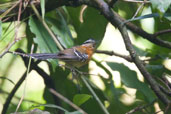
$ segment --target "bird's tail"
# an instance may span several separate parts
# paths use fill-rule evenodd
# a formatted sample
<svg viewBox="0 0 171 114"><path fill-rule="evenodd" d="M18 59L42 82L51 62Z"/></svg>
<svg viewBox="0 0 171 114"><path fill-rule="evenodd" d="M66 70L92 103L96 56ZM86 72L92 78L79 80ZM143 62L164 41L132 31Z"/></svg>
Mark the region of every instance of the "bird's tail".
<svg viewBox="0 0 171 114"><path fill-rule="evenodd" d="M9 50L9 53L14 53L12 54L20 55L24 57L30 57L36 59L42 60L53 59L58 59L58 55L54 53L40 53L28 54L17 52L10 52Z"/></svg>
<svg viewBox="0 0 171 114"><path fill-rule="evenodd" d="M34 54L28 54L30 57L41 60L54 59L58 59L58 58L57 54L53 53L36 53Z"/></svg>

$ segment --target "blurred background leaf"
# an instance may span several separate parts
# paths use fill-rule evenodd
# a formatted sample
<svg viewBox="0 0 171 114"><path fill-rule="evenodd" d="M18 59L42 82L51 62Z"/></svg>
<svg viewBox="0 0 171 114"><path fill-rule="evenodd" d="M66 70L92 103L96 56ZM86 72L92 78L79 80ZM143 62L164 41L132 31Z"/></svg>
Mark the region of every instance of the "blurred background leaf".
<svg viewBox="0 0 171 114"><path fill-rule="evenodd" d="M140 90L149 103L155 100L156 98L154 94L150 88L145 83L141 82L137 79L137 73L134 71L130 69L126 66L124 64L112 63L106 63L114 70L116 70L120 72L121 80L124 85L130 88L134 88L138 90L139 92Z"/></svg>
<svg viewBox="0 0 171 114"><path fill-rule="evenodd" d="M91 96L87 94L76 94L73 99L73 103L79 106L83 104L85 102L92 97L93 96Z"/></svg>
<svg viewBox="0 0 171 114"><path fill-rule="evenodd" d="M95 75L86 76L86 78L102 102L111 114L124 114L135 107L145 105L151 104L149 107L144 110L138 111L137 114L151 113L155 113L157 109L161 110L165 109L164 105L159 101L155 102L155 105L152 104L156 97L153 92L149 87L149 86L137 70L132 64L113 56L111 57L102 55L98 55L93 56L94 60L80 70ZM126 48L122 45L123 41L118 30L111 25L98 10L88 6L83 5L79 7L72 7L66 6L55 9L48 12L45 8L45 1L43 0L41 2L39 11L42 12L42 16L52 31L56 36L64 48L69 48L76 45L81 44L86 40L90 38L93 38L103 45L100 49L116 51L116 49L119 53L128 54L127 51L122 50ZM52 79L55 85L57 91L70 100L77 104L89 114L103 114L103 112L99 105L93 97L82 81L78 77L78 81L72 79L72 76L69 70L64 68L58 67L58 60L49 60L49 62L41 62L39 65ZM156 78L160 78L164 74L171 75L169 62L171 55L170 50L154 44L129 31L130 38L134 45L134 48L141 57L140 58L145 61L147 70ZM25 52L30 53L32 43L36 43L34 53L57 53L59 50L52 38L39 20L34 16L30 16L28 21L23 21L18 31L27 37L24 38L13 46L10 50L12 51L18 48L22 48ZM160 1L151 0L153 9L151 9L151 4L145 4L143 8L138 13L132 22L147 32L152 34L161 30L170 29L170 16L165 16L166 14L171 14L170 0ZM58 109L57 108L51 108L55 102L47 87L45 85L41 77L33 70L28 77L32 78L27 82L30 82L26 90L38 88L36 91L29 92L26 94L29 99L35 102L30 102L24 100L19 111L31 110L29 109L38 102L40 104L53 104L43 107L38 107L42 110L46 110L52 113L57 113ZM0 74L16 83L26 69L22 61L19 56L15 56L7 53L0 61ZM8 21L10 22L5 22L1 21L0 26L0 52L4 51L9 44L14 41L14 37L16 33L16 26L13 20ZM137 3L130 3L123 1L117 1L113 10L126 19L131 19L141 4ZM3 89L8 91L8 94L2 93L0 95L0 99L2 99L0 106L4 103L5 99L14 85L5 80L0 79L0 90ZM22 88L16 95L18 99L13 99L7 113L14 112L21 96L23 92ZM59 103L59 107L65 109L67 114L80 114L80 113L61 100ZM166 41L171 41L169 33L157 37ZM33 12L23 12L22 17L29 16L26 14L30 14ZM47 9L54 7L50 5L46 5ZM56 3L54 0L46 2ZM155 16L156 13L160 13L160 15ZM164 16L163 18L157 18L160 16ZM113 61L111 62L104 62L106 61ZM159 80L158 83L162 84ZM99 61L95 61L96 58ZM2 2L7 2L6 0ZM108 42L104 45L102 44Z"/></svg>
<svg viewBox="0 0 171 114"><path fill-rule="evenodd" d="M100 16L100 12L99 12L93 8L84 6L75 8L69 7L67 7L67 10L71 19L71 25L72 23L77 34L77 38L76 43L78 44L82 43L87 40L87 39L92 38L98 41L101 41L104 36L105 30L106 32L107 21L101 14Z"/></svg>
<svg viewBox="0 0 171 114"><path fill-rule="evenodd" d="M30 16L29 23L30 29L32 33L34 33L36 37L34 38L34 42L37 43L41 53L57 53L59 51L55 43L48 32L47 31L44 27L41 22L31 17ZM49 60L52 64L54 69L56 67L58 63L57 60Z"/></svg>
<svg viewBox="0 0 171 114"><path fill-rule="evenodd" d="M169 0L150 0L152 4L153 8L155 8L159 10L160 12L160 13L164 14L171 5L171 1Z"/></svg>

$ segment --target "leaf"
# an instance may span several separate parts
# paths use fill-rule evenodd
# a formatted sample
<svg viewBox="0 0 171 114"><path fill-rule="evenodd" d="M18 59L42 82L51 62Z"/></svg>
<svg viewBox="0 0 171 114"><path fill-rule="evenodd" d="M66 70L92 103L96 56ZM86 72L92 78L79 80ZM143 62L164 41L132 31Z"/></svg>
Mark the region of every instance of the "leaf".
<svg viewBox="0 0 171 114"><path fill-rule="evenodd" d="M163 73L166 73L171 74L171 71L164 67L163 65L159 64L150 64L152 65L148 64L147 63L146 67L150 73L154 75L155 76L161 77Z"/></svg>
<svg viewBox="0 0 171 114"><path fill-rule="evenodd" d="M74 104L78 105L79 107L81 105L91 98L93 96L91 96L87 94L76 94L73 99Z"/></svg>
<svg viewBox="0 0 171 114"><path fill-rule="evenodd" d="M85 41L90 38L92 38L96 40L100 40L101 41L104 36L105 30L106 32L107 20L99 13L101 12L99 12L93 8L89 7L87 7L83 12L83 8L81 7L75 8L67 7L67 10L72 21L72 23L74 27L77 34L77 38L76 43L81 43Z"/></svg>
<svg viewBox="0 0 171 114"><path fill-rule="evenodd" d="M53 16L53 18L51 17L46 17L46 21L49 22L47 23L51 25L51 29L57 36L60 42L65 48L69 48L73 46L73 43L72 38L73 40L71 33L69 29L66 21L61 13L61 11L60 13L57 9L56 13L57 11L57 15L55 20Z"/></svg>
<svg viewBox="0 0 171 114"><path fill-rule="evenodd" d="M0 20L0 40L2 37L2 22Z"/></svg>
<svg viewBox="0 0 171 114"><path fill-rule="evenodd" d="M124 64L112 63L108 62L107 64L113 69L111 70L116 70L120 72L121 80L124 85L131 88L134 88L141 92L146 98L148 102L150 102L154 101L156 97L155 96L152 91L148 86L148 85L144 83L139 81L137 78L137 73L135 71L131 70L126 66Z"/></svg>
<svg viewBox="0 0 171 114"><path fill-rule="evenodd" d="M164 18L168 19L170 22L171 20L171 16L169 16ZM171 13L171 7L169 7L169 10L168 8L167 13Z"/></svg>
<svg viewBox="0 0 171 114"><path fill-rule="evenodd" d="M57 53L59 51L55 43L47 31L44 27L41 22L31 17L30 16L29 23L29 24L31 32L35 34L36 36L36 38L34 38L34 42L37 43L40 49L41 53ZM54 60L47 60L50 61L53 67L53 68L57 68L56 67L58 63L58 61L53 59Z"/></svg>
<svg viewBox="0 0 171 114"><path fill-rule="evenodd" d="M40 2L41 8L42 17L44 20L45 12L45 0L41 0Z"/></svg>
<svg viewBox="0 0 171 114"><path fill-rule="evenodd" d="M171 4L171 0L150 0L154 9L158 9L160 12L164 14L167 10Z"/></svg>

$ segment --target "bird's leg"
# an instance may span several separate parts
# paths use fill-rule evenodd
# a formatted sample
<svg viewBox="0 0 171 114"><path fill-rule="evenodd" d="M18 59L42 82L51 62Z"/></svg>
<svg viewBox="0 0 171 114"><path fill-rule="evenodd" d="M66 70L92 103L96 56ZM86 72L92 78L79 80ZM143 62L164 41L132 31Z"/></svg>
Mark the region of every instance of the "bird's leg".
<svg viewBox="0 0 171 114"><path fill-rule="evenodd" d="M69 65L65 65L59 64L60 67L64 67L70 70L72 74L72 79L73 81L76 80L76 86L78 90L78 93L80 93L81 88L80 84L81 86L79 79L80 71L74 67Z"/></svg>
<svg viewBox="0 0 171 114"><path fill-rule="evenodd" d="M81 86L79 79L79 74L75 69L71 69L72 76L72 80L76 80L76 86L78 90L78 94L79 92L80 94L81 88L80 84Z"/></svg>

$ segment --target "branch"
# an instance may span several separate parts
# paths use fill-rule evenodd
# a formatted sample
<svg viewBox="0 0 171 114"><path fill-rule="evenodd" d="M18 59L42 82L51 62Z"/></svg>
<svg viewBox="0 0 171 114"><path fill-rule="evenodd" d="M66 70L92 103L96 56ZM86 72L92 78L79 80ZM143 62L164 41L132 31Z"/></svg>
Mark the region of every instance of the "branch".
<svg viewBox="0 0 171 114"><path fill-rule="evenodd" d="M6 100L4 105L3 106L2 114L6 114L7 110L12 99L14 95L24 80L25 80L27 72L25 72L16 84L8 96Z"/></svg>
<svg viewBox="0 0 171 114"><path fill-rule="evenodd" d="M113 51L106 51L100 50L96 50L96 53L104 54L112 56L114 55L122 58L130 62L134 62L133 61L131 57L126 55L122 55Z"/></svg>
<svg viewBox="0 0 171 114"><path fill-rule="evenodd" d="M147 0L145 1L133 0L124 0L122 1L126 2L139 3L151 3L151 2Z"/></svg>
<svg viewBox="0 0 171 114"><path fill-rule="evenodd" d="M158 97L164 104L169 105L170 103L170 101L164 93L162 92L157 84L157 82L153 79L151 75L145 68L145 67L142 62L139 58L139 57L136 53L136 51L135 51L128 35L127 28L123 25L122 27L122 20L118 17L119 16L115 14L117 13L114 13L104 1L100 0L95 0L96 4L96 8L97 6L99 11L100 10L101 12L111 23L112 24L117 27L118 27L119 31L120 31L124 41L126 48L129 52L133 61L140 71L144 77L148 82L150 85L152 89ZM154 41L156 41L155 39Z"/></svg>
<svg viewBox="0 0 171 114"><path fill-rule="evenodd" d="M138 111L140 111L152 105L157 101L155 100L150 103L145 105L135 107L135 108L126 113L126 114L130 114L134 113Z"/></svg>
<svg viewBox="0 0 171 114"><path fill-rule="evenodd" d="M171 29L165 29L167 30L162 30L153 34L153 37L158 37L156 36L162 35L167 33L171 33Z"/></svg>
<svg viewBox="0 0 171 114"><path fill-rule="evenodd" d="M147 0L143 0L145 1L140 5L132 18L132 19L136 17L140 10L144 8L145 3L143 3Z"/></svg>
<svg viewBox="0 0 171 114"><path fill-rule="evenodd" d="M60 50L63 50L63 48L56 36L54 34L49 27L45 21L40 15L33 2L31 2L31 6L36 15L43 25L50 35Z"/></svg>
<svg viewBox="0 0 171 114"><path fill-rule="evenodd" d="M49 2L47 6L53 6L48 9L49 10L51 10L57 7L60 7L65 5L68 6L79 6L85 4L93 7L99 10L109 22L118 28L121 33L122 36L125 43L125 45L130 54L131 57L133 61L136 65L144 77L148 82L150 85L152 89L158 97L164 104L168 105L170 104L170 100L167 97L160 89L157 83L152 77L150 73L146 70L144 64L143 66L141 59L140 61L139 57L133 47L127 32L127 29L124 24L123 26L124 19L123 19L116 13L111 10L107 3L106 3L102 0L93 0L95 1L87 0L72 0L68 2L68 0L64 0L60 1L55 1ZM134 32L148 40L160 46L165 47L170 49L171 47L171 43L167 41L164 41L156 37L155 39L153 35L146 32L132 23L129 22L125 24L130 30ZM52 5L49 5L50 4ZM57 5L54 5L55 4Z"/></svg>
<svg viewBox="0 0 171 114"><path fill-rule="evenodd" d="M162 40L157 37L157 36L161 34L162 33L157 34L159 33L155 34L157 33L152 34L148 33L142 29L130 22L126 22L128 23L125 23L126 27L132 31L133 32L141 36L151 42L157 45L167 48L171 49L171 42ZM114 11L114 15L116 15L120 21L121 20L123 22L127 21L121 17L116 13ZM167 31L167 33L169 32L171 31ZM164 33L163 31L162 35Z"/></svg>
<svg viewBox="0 0 171 114"><path fill-rule="evenodd" d="M46 7L47 9L47 11L53 10L55 8L60 7L65 5L67 6L71 6L75 7L76 6L80 6L84 4L95 8L99 10L99 11L104 7L109 8L109 6L105 3L107 5L103 6L105 5L98 5L93 2L96 0L80 0L74 1L76 0L71 0L69 3L68 0L63 0L59 2L58 1L54 1L52 0L52 2L47 2L47 5L45 6L53 6L51 7ZM160 46L171 49L171 42L165 41L158 38L152 34L146 32L137 26L131 23L132 22L127 22L129 23L126 23L127 28L131 30L133 32L139 35L153 43ZM114 11L112 12L107 12L109 11L105 9L103 10L106 10L105 14L109 16L105 17L112 23L111 21L113 21L111 14L110 14L111 13L115 13L113 14L112 15L113 15L117 17L117 21L118 20L122 22L119 24L121 24L126 21L126 20L121 17L115 12ZM137 2L150 3L150 1L138 1L132 0L133 2ZM103 4L104 1L100 2ZM121 25L119 25L115 26L117 27ZM114 23L113 23L114 25L116 24ZM108 14L106 13L110 13Z"/></svg>
<svg viewBox="0 0 171 114"><path fill-rule="evenodd" d="M158 97L164 104L169 105L170 103L170 101L164 93L162 92L157 84L157 82L153 79L151 75L145 68L145 67L137 54L132 45L129 37L127 31L126 27L123 25L124 19L121 18L118 14L111 10L107 3L102 0L93 0L95 1L89 0L76 0L78 1L73 0L69 2L67 0L63 0L59 2L56 1L55 3L54 1L50 3L53 7L47 10L51 10L54 7L60 7L65 5L68 6L79 6L84 4L95 8L100 11L101 11L101 14L103 14L105 18L115 26L118 27L119 31L120 31L122 36L125 43L125 45L130 54L133 61L136 65L144 77L148 82L150 85L152 89ZM161 40L153 37L153 34L150 34L141 29L135 25L129 22L125 24L130 30L136 33L150 41L160 46L166 47L167 48L171 48L171 43L166 41ZM55 6L51 4L56 4L56 6Z"/></svg>
<svg viewBox="0 0 171 114"><path fill-rule="evenodd" d="M105 114L109 114L109 112L108 111L100 100L94 91L86 80L84 76L81 76L81 78L85 84L86 86L94 97L95 99L98 103L104 112Z"/></svg>
<svg viewBox="0 0 171 114"><path fill-rule="evenodd" d="M86 86L93 96L97 102L98 103L105 114L109 114L108 110L106 108L100 100L94 91L86 80L84 76L86 75L90 75L91 74L85 73L80 71L76 68L64 65L61 65L68 69L72 72L72 76L74 77L78 77L80 74L81 78Z"/></svg>
<svg viewBox="0 0 171 114"><path fill-rule="evenodd" d="M71 106L75 109L82 113L83 114L88 114L86 112L73 103L68 99L67 98L63 96L59 93L53 89L51 88L48 90L54 95L61 99L65 102Z"/></svg>
<svg viewBox="0 0 171 114"><path fill-rule="evenodd" d="M0 54L0 58L2 58L7 52L8 54L9 49L16 43L22 39L20 37L19 39L15 39L12 43L11 42L2 54Z"/></svg>
<svg viewBox="0 0 171 114"><path fill-rule="evenodd" d="M160 89L166 94L169 96L171 96L171 91L167 90L167 89L160 85L159 84Z"/></svg>
<svg viewBox="0 0 171 114"><path fill-rule="evenodd" d="M55 89L54 83L53 82L49 75L45 73L42 69L38 67L38 65L40 61L35 61L37 62L32 61L31 64L30 70L29 73L32 69L33 71L34 69L42 76L47 87ZM24 80L25 80L27 72L26 71L16 84L12 90L7 98L3 107L2 114L6 114L7 110L12 99L14 95ZM24 57L21 56L24 62L25 66L29 65L28 64L28 59L30 58ZM53 95L54 100L56 105L60 105L59 99L55 96ZM19 52L24 53L24 52L18 49L17 52Z"/></svg>
<svg viewBox="0 0 171 114"><path fill-rule="evenodd" d="M71 106L77 110L79 110L81 113L86 114L87 114L87 113L77 106L70 101L66 98L60 94L56 91L55 86L52 79L51 80L50 76L39 67L38 68L38 63L41 61L34 62L33 60L31 66L30 70L32 67L32 70L35 70L44 80L45 85L50 89L48 90L52 93L55 103L55 104L60 106L61 105L59 100L58 98L62 99L63 101L67 103ZM28 61L29 58L27 56L23 57L21 54L21 56L24 60L24 62ZM24 54L24 51L23 53L20 49L20 51L16 51L23 54ZM26 62L25 65L27 64Z"/></svg>

